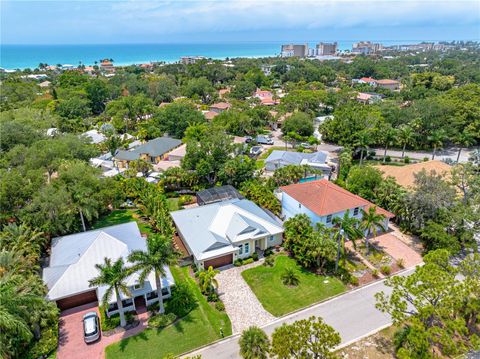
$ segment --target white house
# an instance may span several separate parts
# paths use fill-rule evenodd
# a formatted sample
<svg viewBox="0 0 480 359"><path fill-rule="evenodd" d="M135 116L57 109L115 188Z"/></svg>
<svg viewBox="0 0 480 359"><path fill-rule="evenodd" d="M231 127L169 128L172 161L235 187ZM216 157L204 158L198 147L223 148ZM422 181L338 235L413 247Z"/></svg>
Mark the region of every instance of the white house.
<svg viewBox="0 0 480 359"><path fill-rule="evenodd" d="M104 263L104 258L108 257L113 261L123 258L126 265L130 265L126 257L134 250L146 250L146 240L142 237L136 222L129 222L117 225L55 238L52 241L52 245L49 266L43 269L43 279L48 288L47 298L56 302L57 306L62 310L101 300L108 288L104 286L98 286L90 287L89 281L98 276L99 272L95 265ZM125 280L131 292L131 298L121 294L124 312L135 311L137 306L147 306L158 301L156 289L156 283L154 274L152 271L143 283L139 283L139 273L133 273ZM161 279L163 298L169 298L171 293L170 287L175 283L168 267L164 267L167 275ZM118 313L115 294L110 298L107 315Z"/></svg>
<svg viewBox="0 0 480 359"><path fill-rule="evenodd" d="M268 213L251 201L244 199L233 199L178 211L170 212L174 222L180 239L197 266L206 268L210 266L215 268L233 263L236 259L249 257L258 249L262 250L281 244L283 231L282 222L272 214Z"/></svg>
<svg viewBox="0 0 480 359"><path fill-rule="evenodd" d="M274 171L279 168L289 165L306 165L314 170L321 171L324 176L328 177L332 170L332 165L328 164L329 157L327 152L321 151L310 153L295 152L279 150L273 150L265 161L265 169L268 171Z"/></svg>
<svg viewBox="0 0 480 359"><path fill-rule="evenodd" d="M281 193L282 211L282 215L287 219L299 214L306 214L311 220L313 224L321 223L328 227L332 227L334 217L343 217L346 211L349 210L350 216L361 219L361 209L366 210L374 204L354 194L327 180L323 179L308 182L289 185L280 188ZM377 213L385 215L383 226L388 229L389 219L394 217L394 214L376 206Z"/></svg>

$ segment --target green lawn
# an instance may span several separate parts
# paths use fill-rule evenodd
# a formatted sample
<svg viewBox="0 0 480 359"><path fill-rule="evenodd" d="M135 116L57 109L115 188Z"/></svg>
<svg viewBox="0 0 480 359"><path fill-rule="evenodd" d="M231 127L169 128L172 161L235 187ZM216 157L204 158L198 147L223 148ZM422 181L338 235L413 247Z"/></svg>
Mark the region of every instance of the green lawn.
<svg viewBox="0 0 480 359"><path fill-rule="evenodd" d="M106 359L112 359L133 358L138 359L157 358L161 359L168 354L178 355L214 341L221 338L220 333L220 328L223 328L224 335L227 336L232 334L231 324L227 314L217 311L213 306L209 304L201 293L195 281L188 275L188 267L181 268L173 267L171 269L176 282L185 281L193 288L198 301L198 306L187 315L178 321L173 325L159 330L147 329L138 335L124 339L107 347L106 350Z"/></svg>
<svg viewBox="0 0 480 359"><path fill-rule="evenodd" d="M345 287L343 283L336 278L316 275L307 271L298 265L293 259L286 256L277 256L274 267L267 267L262 265L243 271L242 275L266 310L276 316L281 316L345 291ZM300 281L299 285L295 287L291 287L285 286L282 282L281 277L286 267L292 267L296 268ZM329 283L324 283L327 279Z"/></svg>
<svg viewBox="0 0 480 359"><path fill-rule="evenodd" d="M121 209L119 210L115 210L110 213L102 218L98 219L92 227L92 229L97 229L109 226L125 223L132 221L137 221L139 228L142 233L150 234L152 231L149 225L141 221L138 214L136 209Z"/></svg>
<svg viewBox="0 0 480 359"><path fill-rule="evenodd" d="M175 211L180 209L179 202L179 198L169 198L168 197L167 202L169 206L169 210L171 211Z"/></svg>

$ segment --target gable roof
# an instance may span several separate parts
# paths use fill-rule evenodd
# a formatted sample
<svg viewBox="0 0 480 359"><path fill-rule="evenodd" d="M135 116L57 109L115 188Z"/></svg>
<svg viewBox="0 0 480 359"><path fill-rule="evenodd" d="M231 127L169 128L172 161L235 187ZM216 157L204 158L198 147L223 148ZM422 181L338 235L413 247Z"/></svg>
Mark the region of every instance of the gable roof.
<svg viewBox="0 0 480 359"><path fill-rule="evenodd" d="M173 212L170 212L174 222L190 252L199 260L236 251L235 242L251 238L260 235L271 235L282 233L283 229L280 220L270 215L251 201L244 199L235 199Z"/></svg>
<svg viewBox="0 0 480 359"><path fill-rule="evenodd" d="M323 179L303 183L299 183L281 187L282 191L315 213L320 216L324 216L364 206L368 208L376 205L358 196L327 180ZM388 219L394 217L394 214L377 206L377 213L385 215Z"/></svg>
<svg viewBox="0 0 480 359"><path fill-rule="evenodd" d="M267 162L280 162L284 164L289 164L298 165L303 164L304 160L315 163L322 164L326 162L328 155L326 152L322 151L311 153L306 153L296 152L277 150L273 150L270 154L265 161Z"/></svg>
<svg viewBox="0 0 480 359"><path fill-rule="evenodd" d="M159 137L142 144L130 151L122 150L118 150L115 155L116 159L129 161L139 159L141 154L147 154L153 157L161 156L164 154L181 145L182 141L177 139L166 137Z"/></svg>

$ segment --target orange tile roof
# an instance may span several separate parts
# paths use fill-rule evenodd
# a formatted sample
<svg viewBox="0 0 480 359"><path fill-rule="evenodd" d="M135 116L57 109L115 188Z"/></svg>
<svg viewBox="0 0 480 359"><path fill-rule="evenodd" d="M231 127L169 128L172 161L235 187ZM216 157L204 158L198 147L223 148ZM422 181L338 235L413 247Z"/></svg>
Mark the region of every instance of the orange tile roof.
<svg viewBox="0 0 480 359"><path fill-rule="evenodd" d="M211 120L218 115L218 113L213 111L209 111L205 113L204 114L204 115L207 120Z"/></svg>
<svg viewBox="0 0 480 359"><path fill-rule="evenodd" d="M212 108L223 109L227 109L231 107L232 106L228 103L224 102L218 102L220 103L216 103L210 106Z"/></svg>
<svg viewBox="0 0 480 359"><path fill-rule="evenodd" d="M366 82L376 82L376 80L370 77L363 77L359 79L363 81Z"/></svg>
<svg viewBox="0 0 480 359"><path fill-rule="evenodd" d="M397 183L405 188L414 187L415 179L415 174L424 170L429 174L434 171L438 174L446 175L447 179L450 177L452 167L444 162L436 160L432 160L423 162L401 166L384 165L375 167L382 172L385 178L389 176L394 177Z"/></svg>
<svg viewBox="0 0 480 359"><path fill-rule="evenodd" d="M344 211L348 209L352 210L357 207L365 206L368 208L376 205L360 197L325 179L299 183L281 187L280 189L294 199L315 213L320 216L324 216ZM385 215L388 219L394 217L394 214L379 207L376 207L377 213Z"/></svg>
<svg viewBox="0 0 480 359"><path fill-rule="evenodd" d="M379 80L376 80L376 83L379 84L388 85L399 84L399 81L390 79L383 79Z"/></svg>

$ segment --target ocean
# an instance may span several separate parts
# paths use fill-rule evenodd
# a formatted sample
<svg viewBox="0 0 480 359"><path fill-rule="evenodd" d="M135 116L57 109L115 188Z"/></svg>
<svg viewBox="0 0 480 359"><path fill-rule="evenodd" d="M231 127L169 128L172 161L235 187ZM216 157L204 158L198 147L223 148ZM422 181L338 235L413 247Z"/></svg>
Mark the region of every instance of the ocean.
<svg viewBox="0 0 480 359"><path fill-rule="evenodd" d="M111 44L103 45L99 44L83 45L0 45L0 67L6 69L13 69L36 68L41 63L46 63L50 65L64 64L77 65L81 63L85 65L92 65L104 58L113 59L116 66L152 62L157 61L176 62L183 56L203 56L216 59L221 59L239 57L259 57L278 56L282 42L242 42L240 43L178 44ZM341 50L350 49L354 41L339 41L337 47ZM419 41L402 40L404 41L381 41L385 45L412 43L418 43ZM313 42L308 46L314 46Z"/></svg>

